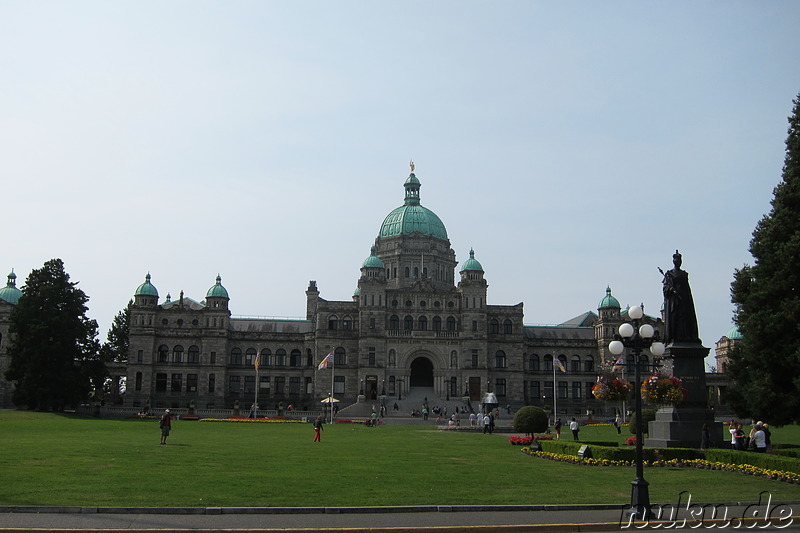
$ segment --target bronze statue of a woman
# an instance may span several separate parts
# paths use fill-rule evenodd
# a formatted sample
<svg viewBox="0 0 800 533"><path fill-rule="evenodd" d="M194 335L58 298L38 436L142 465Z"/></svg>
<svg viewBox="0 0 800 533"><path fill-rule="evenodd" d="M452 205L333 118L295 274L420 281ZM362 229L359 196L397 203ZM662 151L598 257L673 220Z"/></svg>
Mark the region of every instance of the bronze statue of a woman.
<svg viewBox="0 0 800 533"><path fill-rule="evenodd" d="M665 318L665 343L700 343L696 314L688 278L688 273L681 269L682 257L677 249L672 259L674 268L664 273L663 284Z"/></svg>

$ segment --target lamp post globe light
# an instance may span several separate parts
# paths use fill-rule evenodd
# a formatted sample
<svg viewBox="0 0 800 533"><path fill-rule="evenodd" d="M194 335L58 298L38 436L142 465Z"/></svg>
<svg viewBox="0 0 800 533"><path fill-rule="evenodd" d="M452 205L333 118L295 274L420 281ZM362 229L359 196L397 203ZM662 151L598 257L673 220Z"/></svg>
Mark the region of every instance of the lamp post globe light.
<svg viewBox="0 0 800 533"><path fill-rule="evenodd" d="M631 503L630 511L643 520L648 520L650 512L650 504L648 484L643 475L643 444L641 378L640 359L643 351L647 348L654 357L660 357L665 351L665 346L659 339L658 332L649 324L640 324L644 314L642 306L633 306L628 311L628 316L632 323L623 323L619 328L619 333L609 345L609 351L616 356L621 355L627 347L634 357L635 375L635 383L634 388L635 396L636 428L636 479L632 482Z"/></svg>

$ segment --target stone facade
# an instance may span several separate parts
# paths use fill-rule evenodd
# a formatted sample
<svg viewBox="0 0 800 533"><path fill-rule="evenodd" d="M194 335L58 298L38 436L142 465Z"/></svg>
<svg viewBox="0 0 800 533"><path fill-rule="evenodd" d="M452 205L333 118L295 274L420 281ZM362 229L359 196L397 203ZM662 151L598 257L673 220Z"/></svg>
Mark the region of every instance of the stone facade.
<svg viewBox="0 0 800 533"><path fill-rule="evenodd" d="M495 393L501 406L539 405L549 409L556 403L559 416L583 416L589 410L600 416L610 417L617 406L595 400L590 390L601 367L615 362L607 347L626 315L609 288L597 308L554 326L525 326L523 305L489 305L487 278L473 251L460 268L441 219L419 204L419 182L413 172L405 182L405 203L387 216L360 271L356 292L349 301L328 301L313 280L306 289L306 318L288 320L248 318L231 315L231 300L219 277L201 302L184 296L161 300L149 274L135 292L130 321L130 350L126 367L115 367L115 377L125 378L126 393L119 399L128 407L222 409L248 411L256 399L263 410L292 404L302 409L313 408L332 393L345 407L359 399L384 400L390 406L406 397L413 386L430 389L436 400L460 403L465 398L476 408L487 391ZM0 299L0 366L4 363L9 305ZM333 353L333 369L317 369L321 359ZM662 319L645 316L645 320L663 332ZM8 384L3 383L3 405L10 405ZM552 370L554 356L564 365L566 372ZM632 372L632 360L624 366Z"/></svg>

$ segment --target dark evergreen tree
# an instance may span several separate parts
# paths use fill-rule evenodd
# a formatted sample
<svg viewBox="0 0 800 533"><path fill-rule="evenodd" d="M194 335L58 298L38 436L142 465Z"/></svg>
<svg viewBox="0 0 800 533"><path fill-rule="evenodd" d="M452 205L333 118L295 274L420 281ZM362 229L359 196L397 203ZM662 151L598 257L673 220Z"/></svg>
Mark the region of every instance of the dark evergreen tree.
<svg viewBox="0 0 800 533"><path fill-rule="evenodd" d="M107 342L102 345L103 360L117 362L127 362L129 343L129 331L131 308L133 301L132 299L114 318L107 335Z"/></svg>
<svg viewBox="0 0 800 533"><path fill-rule="evenodd" d="M5 378L15 383L12 399L15 404L33 409L47 409L62 410L88 398L90 392L102 386L106 371L105 366L99 355L99 344L96 339L98 323L86 317L88 297L70 279L60 258L45 263L41 269L33 270L27 279L22 295L10 316L9 330L11 341L9 348L10 363Z"/></svg>
<svg viewBox="0 0 800 533"><path fill-rule="evenodd" d="M800 94L794 101L793 113L789 118L789 126L782 180L774 189L770 212L759 221L753 233L749 248L755 262L735 271L731 289L732 301L735 307L734 319L744 339L731 351L727 368L732 382L726 400L735 410L738 416L764 420L777 425L800 421L800 267L800 143Z"/></svg>

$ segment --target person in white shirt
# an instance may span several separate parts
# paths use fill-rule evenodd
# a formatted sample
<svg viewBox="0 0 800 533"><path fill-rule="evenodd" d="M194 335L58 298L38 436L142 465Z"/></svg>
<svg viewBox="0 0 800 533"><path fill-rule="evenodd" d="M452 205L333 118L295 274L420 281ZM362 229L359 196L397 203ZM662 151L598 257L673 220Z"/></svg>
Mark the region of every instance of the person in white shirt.
<svg viewBox="0 0 800 533"><path fill-rule="evenodd" d="M570 428L572 432L573 433L574 441L578 441L579 425L575 418L572 418L571 422L570 423Z"/></svg>

